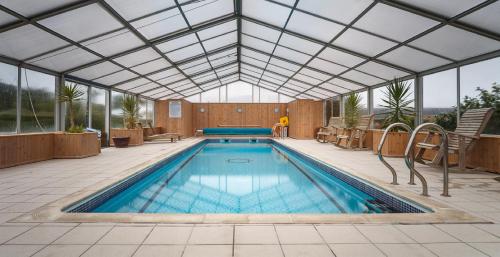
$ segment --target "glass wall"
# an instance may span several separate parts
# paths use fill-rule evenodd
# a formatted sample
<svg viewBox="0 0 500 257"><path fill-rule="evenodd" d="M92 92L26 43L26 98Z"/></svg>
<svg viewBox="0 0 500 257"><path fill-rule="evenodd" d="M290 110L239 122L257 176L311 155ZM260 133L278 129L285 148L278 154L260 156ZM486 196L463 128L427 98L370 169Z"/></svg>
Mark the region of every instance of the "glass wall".
<svg viewBox="0 0 500 257"><path fill-rule="evenodd" d="M488 134L500 134L500 58L493 59L473 64L460 67L460 109L462 113L468 109L485 108L495 108L495 111L483 133Z"/></svg>
<svg viewBox="0 0 500 257"><path fill-rule="evenodd" d="M334 96L332 99L332 116L335 117L340 117L340 103L341 97L339 96Z"/></svg>
<svg viewBox="0 0 500 257"><path fill-rule="evenodd" d="M387 96L388 91L387 86L382 86L384 87L379 87L372 90L373 94L373 113L375 114L373 128L380 129L384 127L384 121L386 118L389 111L388 105L384 100L388 101L388 94ZM414 124L415 110L414 79L411 80L407 80L403 82L409 87L409 92L407 97L406 97L404 102L409 101L413 101L406 106L410 108L414 111L412 111L409 123Z"/></svg>
<svg viewBox="0 0 500 257"><path fill-rule="evenodd" d="M252 85L242 82L238 82L240 83L235 83L228 85L227 86L227 102L238 103L251 103L253 102L252 93L252 89L253 91Z"/></svg>
<svg viewBox="0 0 500 257"><path fill-rule="evenodd" d="M16 132L17 122L17 98L18 76L18 69L16 66L0 63L0 133L12 133Z"/></svg>
<svg viewBox="0 0 500 257"><path fill-rule="evenodd" d="M89 88L85 85L77 84L78 89L84 93L82 97L80 97L78 101L73 102L73 112L75 125L79 126L88 127L88 92ZM62 107L65 111L65 129L68 129L70 126L70 122L69 107L67 103L63 103ZM65 84L75 84L72 82L67 82L66 80Z"/></svg>
<svg viewBox="0 0 500 257"><path fill-rule="evenodd" d="M111 123L111 128L123 128L124 126L123 116L122 105L124 94L119 92L113 91L111 91L111 120L110 125Z"/></svg>
<svg viewBox="0 0 500 257"><path fill-rule="evenodd" d="M359 94L361 98L361 104L360 102L361 110L361 114L363 115L367 115L369 113L368 106L368 91L361 91L363 92L359 92Z"/></svg>
<svg viewBox="0 0 500 257"><path fill-rule="evenodd" d="M457 69L451 69L444 71L428 75L423 77L423 122L435 122L448 130L453 130L456 126L457 87Z"/></svg>
<svg viewBox="0 0 500 257"><path fill-rule="evenodd" d="M263 103L277 103L279 100L279 96L277 92L275 92L262 88L260 88L260 102ZM254 86L257 88L259 87Z"/></svg>
<svg viewBox="0 0 500 257"><path fill-rule="evenodd" d="M139 98L139 108L140 106L139 115L139 120L143 126L144 127L149 127L150 122L152 126L153 125L154 119L154 101L141 98Z"/></svg>
<svg viewBox="0 0 500 257"><path fill-rule="evenodd" d="M92 120L91 125L92 123L92 128L97 129L103 132L105 131L106 115L106 101L107 91L104 89L93 87L91 89L91 108Z"/></svg>
<svg viewBox="0 0 500 257"><path fill-rule="evenodd" d="M328 99L324 101L324 110L323 112L324 116L323 121L324 119L324 125L328 125L329 120L332 115L333 101L332 99Z"/></svg>
<svg viewBox="0 0 500 257"><path fill-rule="evenodd" d="M56 79L54 76L22 68L21 73L21 132L34 132L55 131L55 93Z"/></svg>
<svg viewBox="0 0 500 257"><path fill-rule="evenodd" d="M220 99L219 96L220 98L219 88L215 88L202 93L201 94L201 102L206 103L218 103Z"/></svg>

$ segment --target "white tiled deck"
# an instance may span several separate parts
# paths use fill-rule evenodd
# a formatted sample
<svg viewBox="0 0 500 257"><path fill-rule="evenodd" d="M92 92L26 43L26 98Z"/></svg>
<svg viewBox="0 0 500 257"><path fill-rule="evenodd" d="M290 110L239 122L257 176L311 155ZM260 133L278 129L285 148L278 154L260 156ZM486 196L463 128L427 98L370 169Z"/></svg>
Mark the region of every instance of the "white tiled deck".
<svg viewBox="0 0 500 257"><path fill-rule="evenodd" d="M35 209L121 173L129 168L192 143L193 138L176 143L154 144L124 149L106 148L100 156L77 160L54 160L0 170L0 256L157 256L212 256L216 257L235 256L287 257L300 256L455 256L500 256L500 183L492 179L500 175L486 173L451 173L451 198L441 197L441 174L439 170L417 166L429 180L431 198L489 220L492 224L432 224L416 225L392 224L342 224L338 225L310 224L285 225L281 224L254 225L222 224L218 225L188 224L174 225L162 224L98 223L17 223L8 221L21 215L30 213ZM390 182L390 174L371 152L342 150L329 144L320 144L314 141L289 140L281 141L288 145L354 174L372 177L378 181ZM420 187L407 185L408 173L400 159L388 159L400 173L400 189L420 194Z"/></svg>

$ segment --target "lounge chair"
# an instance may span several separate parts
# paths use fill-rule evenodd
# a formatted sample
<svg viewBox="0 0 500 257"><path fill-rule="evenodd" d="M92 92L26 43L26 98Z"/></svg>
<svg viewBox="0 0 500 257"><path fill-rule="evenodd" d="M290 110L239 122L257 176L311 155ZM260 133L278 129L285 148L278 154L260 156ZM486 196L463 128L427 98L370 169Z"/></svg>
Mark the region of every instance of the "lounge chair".
<svg viewBox="0 0 500 257"><path fill-rule="evenodd" d="M353 142L357 140L358 142L358 148L360 149L364 148L364 141L366 137L366 134L371 125L374 115L375 114L370 114L372 115L365 115L361 116L357 126L354 128L348 128L344 129L344 131L343 135L338 135L337 138L336 145L339 147L343 139L347 141L347 148L352 148Z"/></svg>
<svg viewBox="0 0 500 257"><path fill-rule="evenodd" d="M149 122L149 125L153 134L151 135L148 133L146 129L144 129L141 123L137 123L138 127L142 129L143 129L143 133L144 141L157 141L161 140L170 139L171 142L175 142L179 140L181 140L181 135L178 133L166 133L156 134L155 131L154 126L153 128Z"/></svg>
<svg viewBox="0 0 500 257"><path fill-rule="evenodd" d="M328 124L326 127L321 127L317 133L316 136L316 141L324 143L328 142L328 137L333 136L337 136L338 129L342 127L342 118L340 117L330 117Z"/></svg>
<svg viewBox="0 0 500 257"><path fill-rule="evenodd" d="M454 132L447 131L448 139L448 147L449 153L458 153L458 163L459 169L466 169L466 155L471 150L485 128L494 111L494 108L483 108L481 109L474 109L468 110L461 116L458 124ZM421 163L425 163L422 158L426 150L438 150L431 163L435 165L440 165L445 153L440 149L440 145L432 144L431 141L434 133L429 133L426 137L424 141L416 144L418 151L414 160Z"/></svg>

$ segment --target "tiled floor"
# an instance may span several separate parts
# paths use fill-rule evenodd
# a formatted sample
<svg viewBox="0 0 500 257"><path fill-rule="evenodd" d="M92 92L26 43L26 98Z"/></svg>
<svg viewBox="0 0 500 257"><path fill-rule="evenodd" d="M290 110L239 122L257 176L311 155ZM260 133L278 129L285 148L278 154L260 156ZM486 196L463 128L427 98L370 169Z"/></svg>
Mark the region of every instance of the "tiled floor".
<svg viewBox="0 0 500 257"><path fill-rule="evenodd" d="M0 170L0 257L33 256L104 256L108 257L135 256L193 257L204 256L224 257L228 256L251 257L360 256L467 256L500 256L500 183L492 179L499 175L477 172L451 173L451 198L439 197L441 187L441 174L439 170L417 166L429 180L431 198L490 220L493 224L426 224L422 225L400 224L342 224L338 225L316 224L286 225L282 224L256 225L223 224L217 225L191 225L104 223L16 223L9 220L92 185L104 179L112 177L151 158L185 146L193 141L189 139L175 144L155 144L125 149L105 149L101 155L81 160L54 160ZM371 152L342 150L328 144L320 144L314 141L285 140L286 144L354 174L360 174L389 182L390 174ZM416 194L420 192L420 187L407 185L408 175L400 159L389 159L400 175L400 187Z"/></svg>

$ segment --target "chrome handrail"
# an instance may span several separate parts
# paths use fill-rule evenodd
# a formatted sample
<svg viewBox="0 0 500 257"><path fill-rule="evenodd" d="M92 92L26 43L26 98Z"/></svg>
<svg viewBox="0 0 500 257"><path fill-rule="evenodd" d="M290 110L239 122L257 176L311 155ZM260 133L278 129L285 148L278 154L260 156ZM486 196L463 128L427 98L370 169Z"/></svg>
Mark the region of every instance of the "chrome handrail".
<svg viewBox="0 0 500 257"><path fill-rule="evenodd" d="M405 129L411 136L412 132L412 131L411 127L404 123L393 123L386 128L377 149L378 151L378 157L381 162L389 169L392 174L393 178L391 184L396 185L398 185L397 180L397 175L394 168L388 163L387 163L383 157L382 153L382 149L388 134L393 128L397 127L401 127Z"/></svg>
<svg viewBox="0 0 500 257"><path fill-rule="evenodd" d="M432 130L430 129L436 130L441 134L440 149L443 153L443 191L442 196L450 196L449 193L448 159L448 139L446 131L440 126L434 123L425 123L418 126L412 134L410 138L409 142L405 151L405 162L410 170L410 181L414 180L414 176L418 177L422 184L423 190L422 195L428 196L428 187L427 182L423 176L414 167L414 154L413 156L414 142L416 137L421 130L425 129Z"/></svg>

